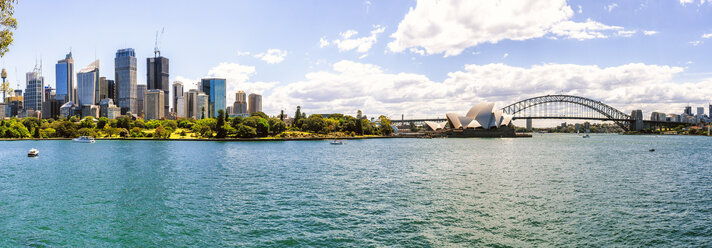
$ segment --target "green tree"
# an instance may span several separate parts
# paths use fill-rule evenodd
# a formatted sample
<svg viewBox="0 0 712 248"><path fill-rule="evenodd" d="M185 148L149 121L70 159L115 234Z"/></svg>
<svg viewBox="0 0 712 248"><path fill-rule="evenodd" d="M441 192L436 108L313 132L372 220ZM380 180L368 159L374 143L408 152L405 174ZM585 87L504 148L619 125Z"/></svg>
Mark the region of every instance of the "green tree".
<svg viewBox="0 0 712 248"><path fill-rule="evenodd" d="M223 110L219 108L218 113L218 114L216 126L216 138L225 138L227 135L227 133L224 126L225 126L225 122L224 117L225 114Z"/></svg>
<svg viewBox="0 0 712 248"><path fill-rule="evenodd" d="M77 133L81 136L87 136L94 137L96 136L96 132L91 128L86 128L86 127L78 130Z"/></svg>
<svg viewBox="0 0 712 248"><path fill-rule="evenodd" d="M296 125L302 117L301 108L300 106L297 106L296 111L294 116L293 125ZM301 128L299 127L301 126L297 125L298 128Z"/></svg>
<svg viewBox="0 0 712 248"><path fill-rule="evenodd" d="M9 50L9 46L13 43L13 30L17 28L17 20L13 17L14 9L13 5L18 2L15 0L1 0L0 3L0 41L0 57L4 56Z"/></svg>
<svg viewBox="0 0 712 248"><path fill-rule="evenodd" d="M360 135L364 135L363 124L361 120L363 119L362 112L363 111L359 110L358 109L356 119L358 120L356 123L356 128L355 132Z"/></svg>
<svg viewBox="0 0 712 248"><path fill-rule="evenodd" d="M33 137L36 138L41 138L40 128L38 125L36 128L35 126Z"/></svg>
<svg viewBox="0 0 712 248"><path fill-rule="evenodd" d="M316 114L312 114L310 117L305 120L301 128L304 130L311 132L318 133L326 133L327 122L324 119L321 115Z"/></svg>
<svg viewBox="0 0 712 248"><path fill-rule="evenodd" d="M56 127L56 136L58 137L71 138L76 137L78 136L77 131L77 125L74 123L70 121L61 121Z"/></svg>
<svg viewBox="0 0 712 248"><path fill-rule="evenodd" d="M269 119L269 118L265 113L261 112L254 112L250 115L251 117L255 116L265 119Z"/></svg>
<svg viewBox="0 0 712 248"><path fill-rule="evenodd" d="M201 107L201 119L205 119L206 115L205 117L205 107Z"/></svg>
<svg viewBox="0 0 712 248"><path fill-rule="evenodd" d="M238 126L236 135L241 138L252 138L257 136L257 133L255 128L241 124L241 125Z"/></svg>
<svg viewBox="0 0 712 248"><path fill-rule="evenodd" d="M109 121L108 118L104 117L100 117L98 120L96 127L98 129L104 129L104 128L108 122Z"/></svg>
<svg viewBox="0 0 712 248"><path fill-rule="evenodd" d="M382 136L383 135L389 135L393 133L393 128L391 125L391 120L387 117L383 115L381 115L380 117L379 115L380 125L379 130Z"/></svg>
<svg viewBox="0 0 712 248"><path fill-rule="evenodd" d="M29 130L33 130L37 127L41 126L42 122L41 120L35 117L28 117L23 119L22 124L24 126Z"/></svg>
<svg viewBox="0 0 712 248"><path fill-rule="evenodd" d="M238 129L238 126L242 123L243 119L244 118L240 116L236 116L238 117L233 118L230 120L230 124L233 128Z"/></svg>
<svg viewBox="0 0 712 248"><path fill-rule="evenodd" d="M94 119L94 118L90 116L86 116L79 124L80 128L93 128L96 126L93 121Z"/></svg>
<svg viewBox="0 0 712 248"><path fill-rule="evenodd" d="M270 118L268 122L268 123L270 127L270 132L274 135L276 135L285 131L286 129L286 124L281 119L277 118Z"/></svg>

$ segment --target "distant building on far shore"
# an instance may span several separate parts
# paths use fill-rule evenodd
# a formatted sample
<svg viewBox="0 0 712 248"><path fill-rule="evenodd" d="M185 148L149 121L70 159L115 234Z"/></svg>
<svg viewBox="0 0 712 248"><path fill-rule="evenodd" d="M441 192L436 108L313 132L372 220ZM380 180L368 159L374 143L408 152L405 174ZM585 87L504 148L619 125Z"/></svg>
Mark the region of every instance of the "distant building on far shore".
<svg viewBox="0 0 712 248"><path fill-rule="evenodd" d="M152 89L145 92L144 104L145 108L144 110L145 116L145 120L154 120L161 119L165 118L165 94L163 90L159 89Z"/></svg>
<svg viewBox="0 0 712 248"><path fill-rule="evenodd" d="M244 91L238 91L235 96L235 100L233 104L233 114L236 115L244 115L248 114L247 107L248 106L246 94Z"/></svg>
<svg viewBox="0 0 712 248"><path fill-rule="evenodd" d="M251 93L248 98L248 113L250 114L258 112L262 112L262 96L258 94Z"/></svg>

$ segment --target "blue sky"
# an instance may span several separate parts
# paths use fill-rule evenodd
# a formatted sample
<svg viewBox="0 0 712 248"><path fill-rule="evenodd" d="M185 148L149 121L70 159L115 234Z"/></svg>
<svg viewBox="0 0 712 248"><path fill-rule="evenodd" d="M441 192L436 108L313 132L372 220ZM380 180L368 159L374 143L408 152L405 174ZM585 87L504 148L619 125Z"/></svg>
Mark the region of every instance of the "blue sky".
<svg viewBox="0 0 712 248"><path fill-rule="evenodd" d="M228 103L237 89L264 94L264 111L276 115L281 108L290 114L298 104L308 112L343 112L352 114L359 108L368 114L405 115L416 117L440 116L447 111L463 111L478 101L494 101L500 106L531 96L561 92L599 99L627 112L636 108L652 111L680 112L687 103L700 106L712 99L712 3L705 1L574 1L552 0L513 1L372 1L21 1L15 8L19 25L15 33L15 42L0 64L8 70L13 88L19 83L24 88L24 77L15 78L33 69L36 60L42 57L45 82L54 87L54 64L72 48L77 72L97 58L101 60L101 75L113 79L113 58L117 49L129 47L136 49L139 63L138 83L146 83L145 58L152 56L156 31L165 29L160 46L163 55L171 60L170 81L179 80L189 86L204 76L219 76L228 78Z"/></svg>

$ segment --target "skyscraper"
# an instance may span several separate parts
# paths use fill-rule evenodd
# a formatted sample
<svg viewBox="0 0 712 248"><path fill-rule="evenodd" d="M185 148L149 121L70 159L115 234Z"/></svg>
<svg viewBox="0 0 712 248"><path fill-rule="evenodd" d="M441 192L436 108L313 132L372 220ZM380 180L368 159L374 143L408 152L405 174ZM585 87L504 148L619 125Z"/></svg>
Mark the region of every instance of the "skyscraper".
<svg viewBox="0 0 712 248"><path fill-rule="evenodd" d="M102 99L107 99L108 97L108 90L109 92L108 86L108 82L106 78L107 77L100 77L98 83L95 102L96 104L100 103Z"/></svg>
<svg viewBox="0 0 712 248"><path fill-rule="evenodd" d="M55 71L56 77L56 100L63 102L72 101L76 102L74 94L74 71L73 69L74 63L71 52L66 55L65 59L59 60L56 65Z"/></svg>
<svg viewBox="0 0 712 248"><path fill-rule="evenodd" d="M121 109L122 114L126 114L127 112L138 113L136 88L137 82L137 61L135 56L135 52L131 47L126 49L121 49L116 52L115 65L115 81L118 101L118 105Z"/></svg>
<svg viewBox="0 0 712 248"><path fill-rule="evenodd" d="M201 85L202 87L201 91L208 95L209 99L208 108L206 108L206 117L217 117L219 109L226 110L226 80L222 78L206 78L201 80Z"/></svg>
<svg viewBox="0 0 712 248"><path fill-rule="evenodd" d="M78 99L78 106L90 105L94 105L97 103L96 100L97 85L99 84L99 60L96 60L87 67L81 70L77 73Z"/></svg>
<svg viewBox="0 0 712 248"><path fill-rule="evenodd" d="M164 113L168 113L170 109L170 95L169 72L169 59L161 56L151 58L147 58L147 82L148 90L157 89L164 91L164 109Z"/></svg>
<svg viewBox="0 0 712 248"><path fill-rule="evenodd" d="M36 67L35 71L26 73L26 78L27 82L24 94L24 109L28 110L31 109L39 112L42 108L42 104L44 89L44 81L43 77L39 76L39 71Z"/></svg>
<svg viewBox="0 0 712 248"><path fill-rule="evenodd" d="M173 100L172 98L173 106L173 112L179 113L178 112L178 99L184 97L184 94L183 83L179 81L174 81L173 86L172 84L173 92ZM180 114L177 116L182 117Z"/></svg>
<svg viewBox="0 0 712 248"><path fill-rule="evenodd" d="M164 106L165 106L164 102L165 98L164 95L164 91L159 89L152 89L145 92L144 104L145 108L144 111L146 120L153 120L160 119L165 117Z"/></svg>
<svg viewBox="0 0 712 248"><path fill-rule="evenodd" d="M198 90L194 89L190 89L185 95L185 117L188 118L192 118L196 119L199 117L196 105L197 103L197 96L200 92Z"/></svg>
<svg viewBox="0 0 712 248"><path fill-rule="evenodd" d="M139 115L145 114L144 110L145 102L144 103L145 98L145 94L147 90L147 85L141 84L140 84L136 86L137 101L137 112L136 110L135 114Z"/></svg>
<svg viewBox="0 0 712 248"><path fill-rule="evenodd" d="M244 115L248 113L247 110L247 100L246 93L243 91L238 91L235 96L235 101L233 105L233 108L234 114L239 115Z"/></svg>
<svg viewBox="0 0 712 248"><path fill-rule="evenodd" d="M114 80L108 80L107 78L106 82L107 86L107 98L111 99L114 101L112 102L117 102L117 96L116 85Z"/></svg>
<svg viewBox="0 0 712 248"><path fill-rule="evenodd" d="M262 112L262 96L258 94L251 93L248 98L248 113Z"/></svg>
<svg viewBox="0 0 712 248"><path fill-rule="evenodd" d="M690 106L686 106L684 111L684 115L685 114L689 116L693 116L692 111L692 107Z"/></svg>

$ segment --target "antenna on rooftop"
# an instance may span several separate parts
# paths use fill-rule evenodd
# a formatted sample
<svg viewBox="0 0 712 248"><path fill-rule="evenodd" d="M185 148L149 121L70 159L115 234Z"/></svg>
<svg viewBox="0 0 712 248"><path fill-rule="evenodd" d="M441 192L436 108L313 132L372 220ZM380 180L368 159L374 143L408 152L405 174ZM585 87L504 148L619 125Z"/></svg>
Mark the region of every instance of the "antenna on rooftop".
<svg viewBox="0 0 712 248"><path fill-rule="evenodd" d="M162 28L160 32L160 35L158 31L156 31L156 37L155 42L154 55L155 57L159 57L160 56L159 43L160 39L164 33L164 28Z"/></svg>

